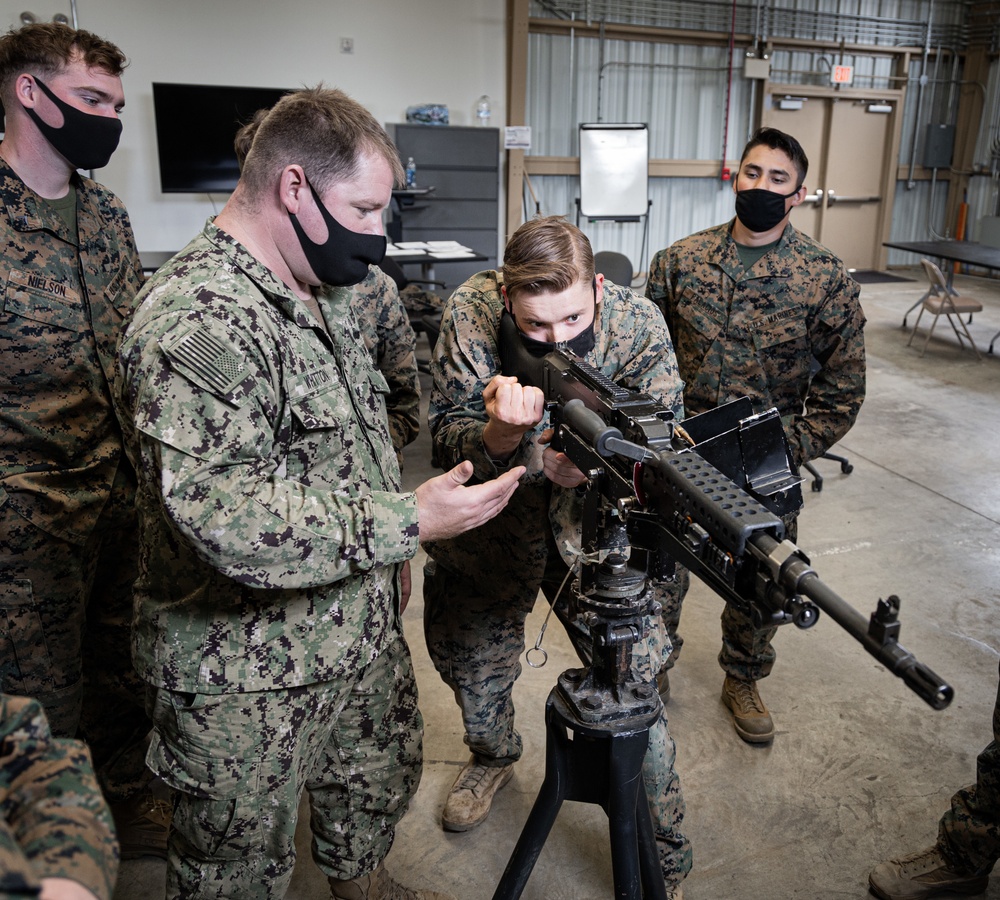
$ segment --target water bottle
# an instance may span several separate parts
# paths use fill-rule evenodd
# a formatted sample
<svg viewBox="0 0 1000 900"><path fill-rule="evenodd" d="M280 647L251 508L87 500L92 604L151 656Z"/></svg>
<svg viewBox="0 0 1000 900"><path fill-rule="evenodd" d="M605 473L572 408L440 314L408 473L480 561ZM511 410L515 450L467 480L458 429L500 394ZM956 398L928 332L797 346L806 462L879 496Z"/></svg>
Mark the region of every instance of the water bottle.
<svg viewBox="0 0 1000 900"><path fill-rule="evenodd" d="M416 164L413 157L409 157L405 169L405 185L407 189L412 189L416 188Z"/></svg>
<svg viewBox="0 0 1000 900"><path fill-rule="evenodd" d="M488 126L490 121L491 111L491 101L489 95L482 95L477 102L476 115L480 126Z"/></svg>

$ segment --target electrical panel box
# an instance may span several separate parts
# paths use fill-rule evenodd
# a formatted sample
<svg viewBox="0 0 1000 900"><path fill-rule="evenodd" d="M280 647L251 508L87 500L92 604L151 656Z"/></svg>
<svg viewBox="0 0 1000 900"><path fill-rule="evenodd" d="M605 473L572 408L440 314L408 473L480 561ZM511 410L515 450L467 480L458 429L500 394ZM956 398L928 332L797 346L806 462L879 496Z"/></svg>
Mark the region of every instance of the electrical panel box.
<svg viewBox="0 0 1000 900"><path fill-rule="evenodd" d="M955 125L937 124L927 124L924 146L922 165L927 168L950 168L952 160L955 137Z"/></svg>

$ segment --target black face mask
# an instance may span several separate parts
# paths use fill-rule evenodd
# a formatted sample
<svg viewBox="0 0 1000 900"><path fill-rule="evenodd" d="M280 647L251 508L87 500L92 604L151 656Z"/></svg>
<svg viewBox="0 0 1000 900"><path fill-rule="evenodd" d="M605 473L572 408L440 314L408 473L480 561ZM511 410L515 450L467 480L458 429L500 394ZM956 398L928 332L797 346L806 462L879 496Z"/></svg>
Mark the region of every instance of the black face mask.
<svg viewBox="0 0 1000 900"><path fill-rule="evenodd" d="M105 167L118 145L122 130L122 123L119 118L86 113L60 99L36 76L35 81L42 90L62 113L64 121L61 127L54 127L44 122L33 108L25 107L27 113L53 148L76 168L88 170Z"/></svg>
<svg viewBox="0 0 1000 900"><path fill-rule="evenodd" d="M300 224L296 215L288 213L304 254L315 275L323 283L335 286L351 286L363 281L367 275L369 265L377 265L384 259L387 243L385 236L357 233L346 228L333 217L324 205L310 182L306 179L316 204L327 226L328 236L324 243L317 243L308 237Z"/></svg>
<svg viewBox="0 0 1000 900"><path fill-rule="evenodd" d="M594 287L594 296L595 306L593 319L588 327L566 342L554 342L542 341L529 337L517 328L520 340L530 355L536 358L540 358L557 349L568 349L580 358L584 358L594 347L596 343L595 325L597 313L596 300L596 281ZM508 309L505 314L510 315L516 326L516 319Z"/></svg>
<svg viewBox="0 0 1000 900"><path fill-rule="evenodd" d="M779 224L786 214L785 201L796 194L799 188L786 195L763 189L750 189L737 192L735 206L736 215L745 227L756 233L767 232Z"/></svg>

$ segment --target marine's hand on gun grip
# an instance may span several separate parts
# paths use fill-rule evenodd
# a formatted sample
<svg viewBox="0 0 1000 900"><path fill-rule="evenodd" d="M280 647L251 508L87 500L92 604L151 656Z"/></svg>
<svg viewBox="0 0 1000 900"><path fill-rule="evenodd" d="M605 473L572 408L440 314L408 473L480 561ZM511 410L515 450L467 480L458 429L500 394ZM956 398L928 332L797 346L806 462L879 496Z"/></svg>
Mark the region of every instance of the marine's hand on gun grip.
<svg viewBox="0 0 1000 900"><path fill-rule="evenodd" d="M513 376L496 375L484 389L483 399L489 420L484 431L483 440L488 453L495 458L508 457L517 448L523 434L541 421L545 412L544 393L537 387L522 384Z"/></svg>
<svg viewBox="0 0 1000 900"><path fill-rule="evenodd" d="M567 488L574 488L586 482L587 477L569 458L566 454L551 447L546 447L543 452L543 471L546 477L555 484ZM550 443L554 433L554 429L549 428L540 437L540 441L545 444Z"/></svg>
<svg viewBox="0 0 1000 900"><path fill-rule="evenodd" d="M427 541L449 538L482 525L498 514L507 504L525 470L524 466L517 466L491 481L466 487L466 483L472 476L474 469L471 462L465 461L447 472L425 482L416 489L420 540Z"/></svg>

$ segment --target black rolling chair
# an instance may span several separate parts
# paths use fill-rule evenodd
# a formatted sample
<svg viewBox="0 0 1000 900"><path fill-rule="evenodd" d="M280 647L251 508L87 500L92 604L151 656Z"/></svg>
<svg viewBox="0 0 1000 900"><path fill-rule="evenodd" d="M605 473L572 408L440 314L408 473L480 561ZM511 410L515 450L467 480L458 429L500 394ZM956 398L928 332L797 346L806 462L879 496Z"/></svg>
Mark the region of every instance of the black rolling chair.
<svg viewBox="0 0 1000 900"><path fill-rule="evenodd" d="M426 320L436 315L439 323L443 302L439 294L429 288L446 289L446 282L414 279L413 281L407 277L399 264L390 257L385 257L379 266L396 284L400 297L407 312L415 334L427 333L430 348L433 349L437 335L437 329L432 336L428 329ZM425 372L429 371L427 362L418 358L418 370Z"/></svg>
<svg viewBox="0 0 1000 900"><path fill-rule="evenodd" d="M812 461L803 464L803 468L810 473L813 479L810 487L813 492L822 492L824 479ZM840 456L826 451L819 459L824 459L834 461L840 464L841 472L846 475L850 474L853 470L853 466L846 457ZM813 377L818 372L820 368L819 360L813 359L811 370Z"/></svg>
<svg viewBox="0 0 1000 900"><path fill-rule="evenodd" d="M812 462L807 462L802 465L810 474L813 479L811 486L812 492L818 492L822 491L824 479ZM846 475L853 471L853 466L846 457L839 456L828 452L823 454L820 458L840 462L841 472Z"/></svg>
<svg viewBox="0 0 1000 900"><path fill-rule="evenodd" d="M631 262L627 256L621 253L612 251L600 251L594 254L595 271L602 274L609 280L618 286L631 287L633 276L633 268Z"/></svg>
<svg viewBox="0 0 1000 900"><path fill-rule="evenodd" d="M399 264L392 257L386 256L378 266L395 282L400 295L404 297L404 293L409 286L424 287L428 286L442 289L446 287L445 282L428 280L414 279L408 278Z"/></svg>

